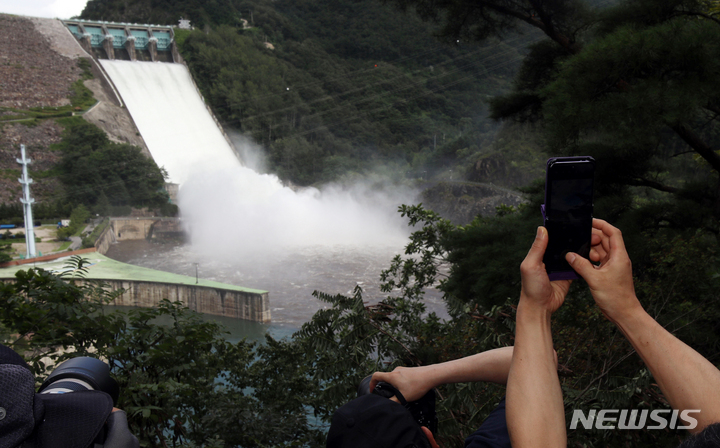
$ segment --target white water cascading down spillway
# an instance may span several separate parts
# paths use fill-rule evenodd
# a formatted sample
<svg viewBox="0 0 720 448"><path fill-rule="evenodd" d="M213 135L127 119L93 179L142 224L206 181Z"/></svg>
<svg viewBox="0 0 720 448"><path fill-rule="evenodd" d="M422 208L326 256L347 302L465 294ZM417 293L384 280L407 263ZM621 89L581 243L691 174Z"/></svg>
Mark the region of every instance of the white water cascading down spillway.
<svg viewBox="0 0 720 448"><path fill-rule="evenodd" d="M241 163L213 119L196 89L186 66L182 64L111 60L101 60L102 65L117 88L133 118L157 165L167 170L170 182L182 185L194 169L213 166L240 167Z"/></svg>

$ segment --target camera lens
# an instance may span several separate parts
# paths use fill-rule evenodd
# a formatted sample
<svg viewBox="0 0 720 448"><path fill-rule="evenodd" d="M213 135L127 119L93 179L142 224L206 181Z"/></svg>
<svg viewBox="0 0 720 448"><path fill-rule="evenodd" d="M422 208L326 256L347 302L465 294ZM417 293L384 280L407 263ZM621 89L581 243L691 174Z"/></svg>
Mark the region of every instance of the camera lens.
<svg viewBox="0 0 720 448"><path fill-rule="evenodd" d="M60 364L45 381L38 391L43 394L53 394L87 390L99 390L108 393L116 404L119 393L119 387L116 381L110 377L110 370L107 364L95 358L89 357L77 357L66 361Z"/></svg>

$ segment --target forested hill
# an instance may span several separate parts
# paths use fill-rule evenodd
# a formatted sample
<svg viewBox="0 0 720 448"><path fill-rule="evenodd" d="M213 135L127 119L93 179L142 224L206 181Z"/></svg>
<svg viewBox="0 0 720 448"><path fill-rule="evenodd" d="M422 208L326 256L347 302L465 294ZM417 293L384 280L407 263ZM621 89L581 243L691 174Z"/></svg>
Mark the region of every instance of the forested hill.
<svg viewBox="0 0 720 448"><path fill-rule="evenodd" d="M375 0L222 0L207 2L188 0L91 0L81 16L87 19L166 24L176 24L180 17L191 20L197 31L179 34L177 39L200 88L224 126L250 136L267 149L270 169L285 179L303 185L333 180L348 174L381 168L408 178L448 177L454 168L455 179L470 173L477 162L498 150L493 144L499 125L488 119L487 99L507 91L522 58L520 51L533 36L515 37L505 42L489 41L484 44L437 40L435 26ZM536 160L537 148L529 141L515 145L514 153L502 156L496 166L509 166L508 158ZM508 180L509 184L525 182L542 171L515 169L517 179Z"/></svg>

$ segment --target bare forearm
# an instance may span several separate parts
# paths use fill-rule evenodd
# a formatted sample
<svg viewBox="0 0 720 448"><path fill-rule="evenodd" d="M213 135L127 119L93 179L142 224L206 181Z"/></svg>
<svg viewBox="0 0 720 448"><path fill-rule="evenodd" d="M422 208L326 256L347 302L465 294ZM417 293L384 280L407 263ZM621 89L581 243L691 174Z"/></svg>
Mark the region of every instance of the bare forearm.
<svg viewBox="0 0 720 448"><path fill-rule="evenodd" d="M506 408L507 423L512 444L514 448L531 447L566 447L566 436L563 400L553 351L549 312L524 306L522 299L518 308L515 345L508 382Z"/></svg>
<svg viewBox="0 0 720 448"><path fill-rule="evenodd" d="M690 409L701 410L689 415L698 420L698 426L690 432L698 432L711 423L720 422L720 371L711 363L693 349L678 339L659 324L641 308L627 315L615 320L618 325L647 366L673 409L683 410Z"/></svg>
<svg viewBox="0 0 720 448"><path fill-rule="evenodd" d="M432 387L437 387L443 384L467 382L492 382L500 384L506 384L512 358L513 347L504 347L487 351L459 359L428 366L422 368Z"/></svg>
<svg viewBox="0 0 720 448"><path fill-rule="evenodd" d="M444 384L464 382L494 382L502 384L506 383L510 366L513 350L512 346L484 352L460 359L432 365L408 368L399 367L391 372L376 372L373 376L369 389L373 389L378 382L383 381L395 385L407 400L412 401L419 399L429 390Z"/></svg>

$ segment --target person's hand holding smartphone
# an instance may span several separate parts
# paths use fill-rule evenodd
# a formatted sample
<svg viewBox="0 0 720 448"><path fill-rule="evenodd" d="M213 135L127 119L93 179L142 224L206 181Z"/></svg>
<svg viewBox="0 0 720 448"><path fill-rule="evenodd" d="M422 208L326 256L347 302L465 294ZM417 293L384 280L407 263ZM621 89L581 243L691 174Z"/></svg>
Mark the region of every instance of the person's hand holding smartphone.
<svg viewBox="0 0 720 448"><path fill-rule="evenodd" d="M588 156L580 157L564 157L552 158L547 161L545 196L545 203L542 208L544 225L548 232L549 240L543 260L550 280L569 280L579 278L565 258L570 251L588 259L591 247L593 210L593 195L595 162L593 158Z"/></svg>

